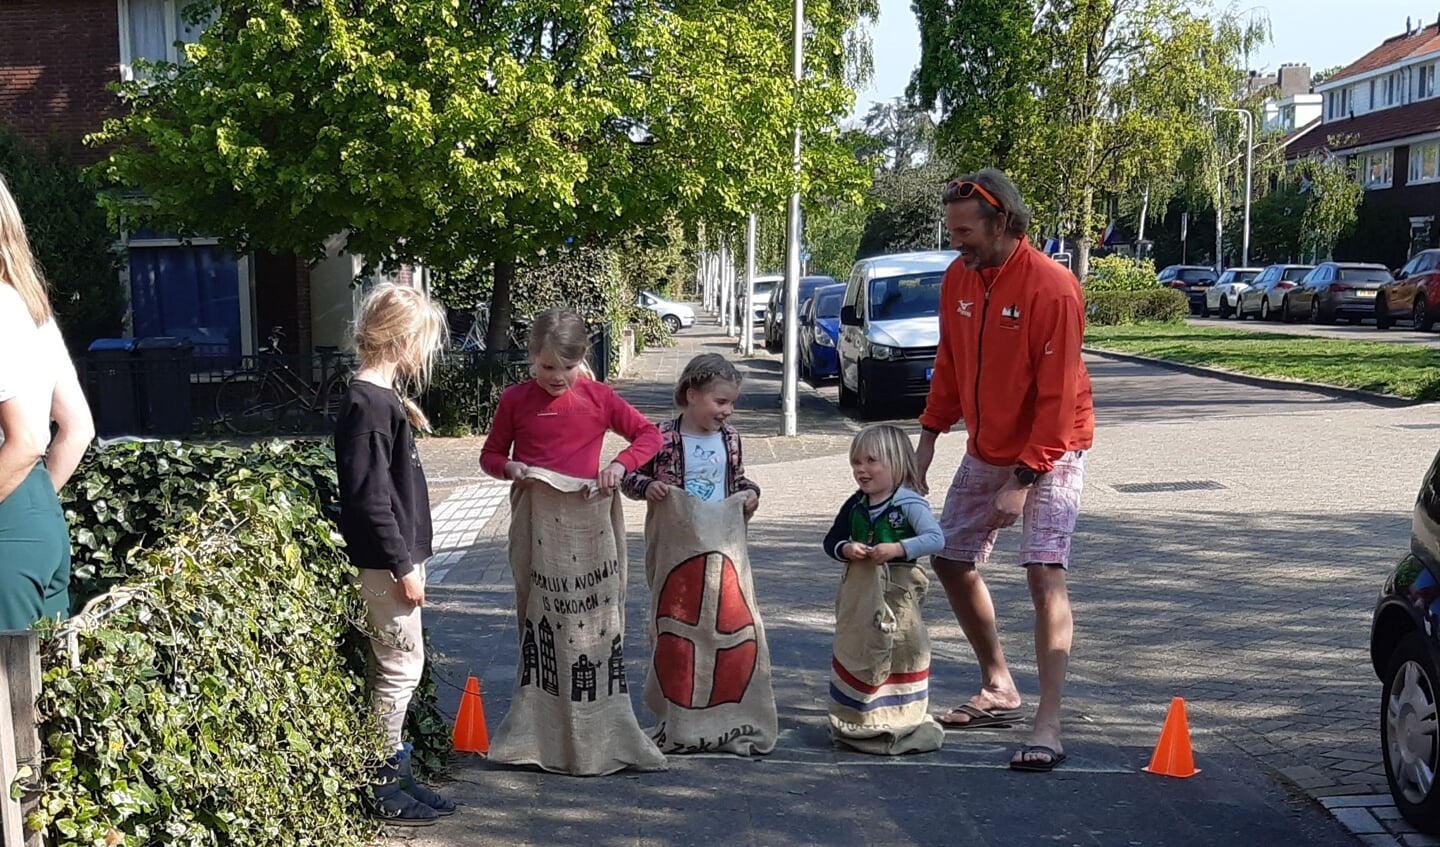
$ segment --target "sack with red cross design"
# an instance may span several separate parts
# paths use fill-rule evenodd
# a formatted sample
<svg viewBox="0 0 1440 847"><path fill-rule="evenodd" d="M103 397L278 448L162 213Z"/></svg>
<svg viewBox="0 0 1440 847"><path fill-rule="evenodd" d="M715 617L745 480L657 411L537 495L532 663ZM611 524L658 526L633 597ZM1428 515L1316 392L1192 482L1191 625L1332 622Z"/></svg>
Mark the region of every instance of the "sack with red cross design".
<svg viewBox="0 0 1440 847"><path fill-rule="evenodd" d="M645 687L645 703L658 717L652 736L666 753L725 752L741 755L765 754L774 749L778 733L777 711L771 681L770 659L763 624L756 604L747 548L747 529L743 511L747 493L739 492L718 503L709 503L687 494L677 485L663 501L649 503L646 525L646 574L651 594L651 635L654 651Z"/></svg>
<svg viewBox="0 0 1440 847"><path fill-rule="evenodd" d="M625 769L664 770L666 758L640 727L629 696L624 664L623 643L627 558L622 506L617 496L597 496L595 483L531 467L524 481L511 488L510 562L515 582L520 651L513 699L492 741L489 759L501 763L538 766L545 770L576 775L602 775Z"/></svg>

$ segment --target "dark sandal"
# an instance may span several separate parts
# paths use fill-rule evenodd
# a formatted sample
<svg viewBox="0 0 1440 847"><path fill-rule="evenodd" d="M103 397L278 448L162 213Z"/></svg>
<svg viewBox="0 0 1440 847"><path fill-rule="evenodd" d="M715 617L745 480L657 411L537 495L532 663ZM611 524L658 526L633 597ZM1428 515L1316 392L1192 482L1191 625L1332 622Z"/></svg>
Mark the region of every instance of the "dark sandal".
<svg viewBox="0 0 1440 847"><path fill-rule="evenodd" d="M1019 759L1012 757L1009 766L1012 770L1031 772L1051 772L1068 758L1066 754L1056 752L1053 748L1043 745L1027 745L1022 746L1017 752ZM1047 758L1041 760L1025 759L1028 754L1041 754Z"/></svg>
<svg viewBox="0 0 1440 847"><path fill-rule="evenodd" d="M985 709L966 703L952 709L947 713L937 716L937 720L944 728L951 729L1009 728L1022 717L1019 709ZM963 721L951 718L957 713L967 716Z"/></svg>

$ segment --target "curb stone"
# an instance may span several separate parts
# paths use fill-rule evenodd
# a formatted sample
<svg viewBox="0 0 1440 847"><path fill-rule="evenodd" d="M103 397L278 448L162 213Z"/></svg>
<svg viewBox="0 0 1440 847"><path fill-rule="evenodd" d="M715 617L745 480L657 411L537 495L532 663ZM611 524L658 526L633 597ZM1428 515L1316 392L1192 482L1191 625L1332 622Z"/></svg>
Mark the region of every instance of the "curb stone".
<svg viewBox="0 0 1440 847"><path fill-rule="evenodd" d="M1087 345L1081 345L1085 353L1113 360L1149 364L1183 372L1264 388L1287 390L1305 390L1340 399L1353 400L1387 408L1397 408L1424 404L1432 401L1415 400L1395 395L1280 377L1266 377L1206 366L1180 362L1136 354L1119 352Z"/></svg>

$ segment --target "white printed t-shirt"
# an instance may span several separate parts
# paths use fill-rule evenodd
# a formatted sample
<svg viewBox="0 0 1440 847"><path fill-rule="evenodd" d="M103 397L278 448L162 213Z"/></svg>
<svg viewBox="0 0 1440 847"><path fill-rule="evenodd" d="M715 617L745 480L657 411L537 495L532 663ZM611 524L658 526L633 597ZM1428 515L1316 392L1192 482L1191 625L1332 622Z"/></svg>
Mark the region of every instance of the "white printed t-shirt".
<svg viewBox="0 0 1440 847"><path fill-rule="evenodd" d="M726 495L726 465L727 459L723 435L718 431L709 435L693 435L681 431L684 454L685 489L689 494L708 502L719 502L724 500Z"/></svg>

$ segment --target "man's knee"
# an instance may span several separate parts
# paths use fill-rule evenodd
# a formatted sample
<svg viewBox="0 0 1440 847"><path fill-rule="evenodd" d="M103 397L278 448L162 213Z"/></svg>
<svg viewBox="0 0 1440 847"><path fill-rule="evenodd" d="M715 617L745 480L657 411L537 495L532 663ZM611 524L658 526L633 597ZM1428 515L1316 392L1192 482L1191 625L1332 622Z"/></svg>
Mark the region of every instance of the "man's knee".
<svg viewBox="0 0 1440 847"><path fill-rule="evenodd" d="M1057 599L1068 598L1065 567L1057 563L1048 563L1032 562L1025 565L1028 586L1037 604Z"/></svg>

